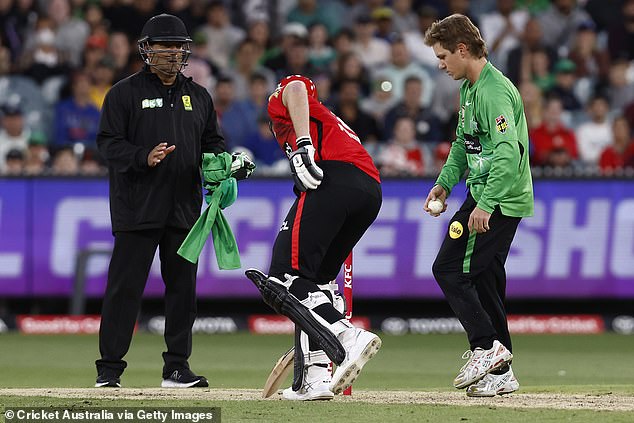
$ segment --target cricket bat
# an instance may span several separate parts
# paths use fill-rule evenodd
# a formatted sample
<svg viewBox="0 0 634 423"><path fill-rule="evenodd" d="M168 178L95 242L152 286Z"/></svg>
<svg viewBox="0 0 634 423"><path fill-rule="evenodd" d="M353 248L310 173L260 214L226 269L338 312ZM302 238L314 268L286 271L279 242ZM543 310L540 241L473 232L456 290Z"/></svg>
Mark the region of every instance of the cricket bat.
<svg viewBox="0 0 634 423"><path fill-rule="evenodd" d="M288 376L293 367L295 350L292 346L285 354L278 359L265 383L262 394L262 398L266 399L273 395Z"/></svg>

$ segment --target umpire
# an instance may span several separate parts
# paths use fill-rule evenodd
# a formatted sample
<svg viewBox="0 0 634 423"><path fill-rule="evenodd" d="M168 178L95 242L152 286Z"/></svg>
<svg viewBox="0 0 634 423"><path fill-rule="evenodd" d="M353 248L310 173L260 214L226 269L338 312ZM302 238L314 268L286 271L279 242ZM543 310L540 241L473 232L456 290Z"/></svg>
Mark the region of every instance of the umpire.
<svg viewBox="0 0 634 423"><path fill-rule="evenodd" d="M163 14L150 18L143 27L138 47L145 65L143 69L113 86L105 98L97 141L99 150L109 165L110 209L114 242L102 312L99 342L101 358L96 361L97 373L96 387L120 387L120 376L127 365L123 359L129 348L145 285L157 247L160 252L161 272L165 287L165 340L168 350L162 354L164 362L162 387L207 387L206 377L195 375L189 368L188 359L192 350L192 327L196 314L196 266L177 255L177 250L200 214L202 202L201 167L201 153L220 153L225 151L225 142L217 123L217 117L211 97L205 89L180 73L187 64L191 39L183 22L176 16Z"/></svg>

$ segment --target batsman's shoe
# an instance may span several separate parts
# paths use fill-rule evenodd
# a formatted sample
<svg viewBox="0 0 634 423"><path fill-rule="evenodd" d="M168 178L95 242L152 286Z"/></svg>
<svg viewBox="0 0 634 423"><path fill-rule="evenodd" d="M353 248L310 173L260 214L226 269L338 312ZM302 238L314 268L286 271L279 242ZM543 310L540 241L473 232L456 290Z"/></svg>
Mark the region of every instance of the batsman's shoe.
<svg viewBox="0 0 634 423"><path fill-rule="evenodd" d="M95 387L99 388L103 387L121 388L120 377L113 373L107 371L97 376Z"/></svg>
<svg viewBox="0 0 634 423"><path fill-rule="evenodd" d="M509 350L503 345L499 341L495 340L493 344L492 348L486 350L478 347L473 351L468 351L461 357L468 360L463 366L454 380L454 387L461 389L473 384L485 377L488 373L501 367L506 363L512 360L513 356Z"/></svg>
<svg viewBox="0 0 634 423"><path fill-rule="evenodd" d="M161 387L166 388L180 388L203 387L209 387L207 379L203 376L197 376L189 369L174 370L168 378L164 378L161 384Z"/></svg>
<svg viewBox="0 0 634 423"><path fill-rule="evenodd" d="M346 356L343 362L337 367L332 379L330 386L330 390L335 394L339 394L351 386L358 376L365 364L377 353L380 348L382 343L380 338L375 334L359 328L351 328L342 332L338 337L346 351Z"/></svg>
<svg viewBox="0 0 634 423"><path fill-rule="evenodd" d="M334 393L331 391L329 386L332 379L331 373L328 367L323 367L315 365L312 365L307 367L303 385L298 391L293 391L292 387L285 389L282 394L282 397L287 400L303 401L320 400L330 400L334 398Z"/></svg>
<svg viewBox="0 0 634 423"><path fill-rule="evenodd" d="M502 395L511 393L517 391L519 388L519 384L513 373L511 367L508 372L499 375L490 373L478 382L468 387L466 393L470 397L493 397L497 395Z"/></svg>

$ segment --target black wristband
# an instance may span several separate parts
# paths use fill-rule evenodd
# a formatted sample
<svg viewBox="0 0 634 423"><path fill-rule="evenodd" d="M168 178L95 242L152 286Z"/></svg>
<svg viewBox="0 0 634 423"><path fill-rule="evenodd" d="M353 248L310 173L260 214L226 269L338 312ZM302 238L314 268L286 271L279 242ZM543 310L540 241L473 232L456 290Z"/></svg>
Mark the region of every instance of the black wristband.
<svg viewBox="0 0 634 423"><path fill-rule="evenodd" d="M296 142L297 148L301 148L306 146L308 145L312 145L312 142L310 137L308 136L304 136L296 139Z"/></svg>

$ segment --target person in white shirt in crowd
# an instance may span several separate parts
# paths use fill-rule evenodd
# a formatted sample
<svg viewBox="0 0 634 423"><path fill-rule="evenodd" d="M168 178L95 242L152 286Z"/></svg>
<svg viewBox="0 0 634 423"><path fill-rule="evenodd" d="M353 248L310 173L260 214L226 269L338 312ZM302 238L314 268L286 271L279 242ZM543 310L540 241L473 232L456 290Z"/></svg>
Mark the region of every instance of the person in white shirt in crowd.
<svg viewBox="0 0 634 423"><path fill-rule="evenodd" d="M402 35L408 50L414 59L419 63L431 69L436 69L437 65L437 59L432 48L424 44L424 34L433 22L437 20L438 16L436 9L431 6L426 5L419 9L417 15L417 27L410 31L406 31Z"/></svg>
<svg viewBox="0 0 634 423"><path fill-rule="evenodd" d="M413 61L405 43L401 37L392 42L391 47L391 59L389 64L378 69L381 74L386 76L388 80L392 83L393 97L399 102L403 97L405 81L408 77L418 77L426 88L421 94L421 101L423 106L430 107L433 94L433 88L432 79L428 71L421 65Z"/></svg>
<svg viewBox="0 0 634 423"><path fill-rule="evenodd" d="M608 116L610 110L608 101L604 96L596 95L588 101L587 110L590 120L583 123L576 128L576 135L580 159L587 164L594 165L598 164L601 153L605 148L613 143L613 137L611 123Z"/></svg>
<svg viewBox="0 0 634 423"><path fill-rule="evenodd" d="M0 121L1 125L0 132L0 172L4 172L7 153L13 150L19 151L25 153L27 149L29 140L31 133L30 129L26 126L23 111L19 104L5 104L0 109L1 117Z"/></svg>
<svg viewBox="0 0 634 423"><path fill-rule="evenodd" d="M388 42L375 36L376 25L371 16L365 14L358 17L354 26L355 38L353 45L353 51L355 51L369 70L388 63L390 59L390 46Z"/></svg>
<svg viewBox="0 0 634 423"><path fill-rule="evenodd" d="M229 14L223 1L217 0L213 0L208 5L206 11L206 23L199 29L203 31L206 37L207 43L207 53L206 58L219 67L224 70L230 69L230 61L231 55L237 45L245 36L245 31L242 29L233 25L230 20Z"/></svg>
<svg viewBox="0 0 634 423"><path fill-rule="evenodd" d="M507 67L507 60L509 52L520 44L525 25L529 18L529 14L527 10L523 9L515 9L515 0L497 0L497 9L493 12L484 14L481 19L482 36L489 49L489 60L501 71L505 74Z"/></svg>

